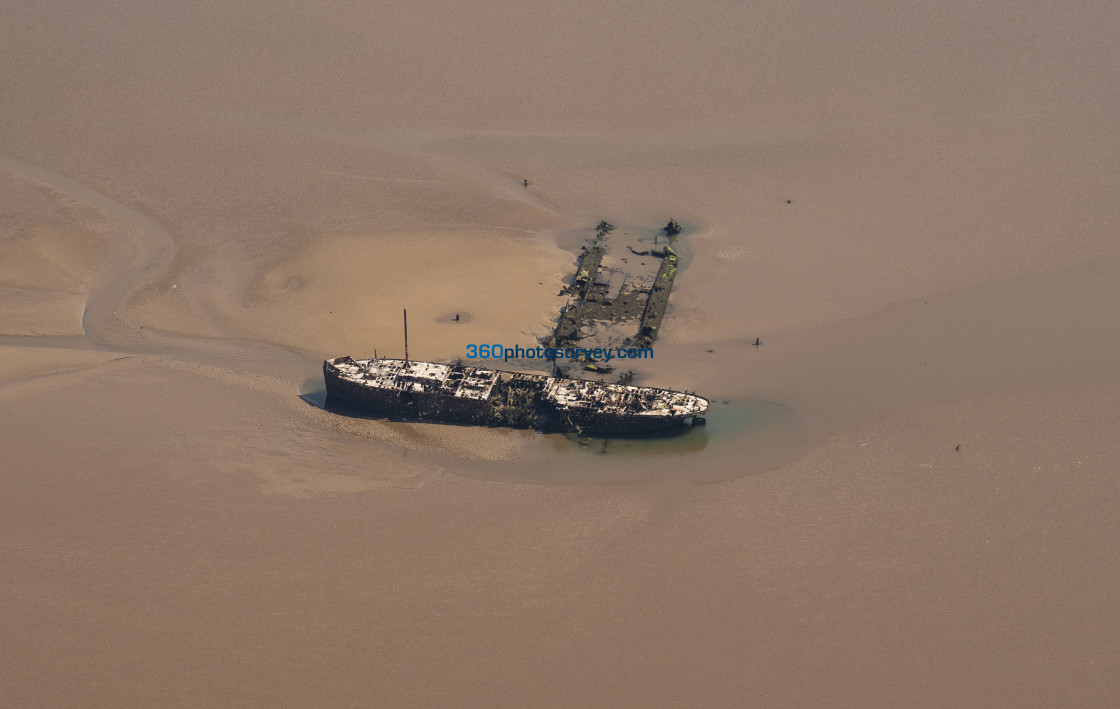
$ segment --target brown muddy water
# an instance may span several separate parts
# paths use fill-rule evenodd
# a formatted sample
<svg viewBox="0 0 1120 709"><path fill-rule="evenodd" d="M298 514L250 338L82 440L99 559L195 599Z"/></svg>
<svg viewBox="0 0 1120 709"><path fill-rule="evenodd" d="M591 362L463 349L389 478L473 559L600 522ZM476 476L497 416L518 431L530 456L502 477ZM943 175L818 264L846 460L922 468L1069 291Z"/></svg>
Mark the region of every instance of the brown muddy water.
<svg viewBox="0 0 1120 709"><path fill-rule="evenodd" d="M1048 8L1011 3L815 4L522 5L265 3L162 7L133 1L8 5L0 31L0 701L2 706L1115 706L1120 699L1119 531L1120 276L1117 15L1107 2ZM565 246L600 220L639 230L674 217L687 227L687 253L652 360L641 363L640 383L699 391L714 402L707 426L656 439L593 439L337 416L318 407L324 356L401 355L400 309L409 308L410 354L430 360L462 357L469 342L528 346L550 331L575 254Z"/></svg>

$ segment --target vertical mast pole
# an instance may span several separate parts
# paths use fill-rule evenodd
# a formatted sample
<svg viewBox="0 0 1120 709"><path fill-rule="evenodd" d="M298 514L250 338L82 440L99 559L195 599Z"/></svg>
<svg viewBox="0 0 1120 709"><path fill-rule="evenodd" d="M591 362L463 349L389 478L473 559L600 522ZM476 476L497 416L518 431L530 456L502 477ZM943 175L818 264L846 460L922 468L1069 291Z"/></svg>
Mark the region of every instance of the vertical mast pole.
<svg viewBox="0 0 1120 709"><path fill-rule="evenodd" d="M405 362L408 363L408 350L407 327L407 309L404 309L403 313L404 321L404 334L405 356Z"/></svg>

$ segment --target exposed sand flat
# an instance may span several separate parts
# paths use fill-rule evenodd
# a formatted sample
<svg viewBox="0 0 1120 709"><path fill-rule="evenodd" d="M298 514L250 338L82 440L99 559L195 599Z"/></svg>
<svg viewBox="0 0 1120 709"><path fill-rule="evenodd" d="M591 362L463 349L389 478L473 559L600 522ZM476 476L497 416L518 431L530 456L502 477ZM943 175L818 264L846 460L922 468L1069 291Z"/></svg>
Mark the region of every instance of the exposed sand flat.
<svg viewBox="0 0 1120 709"><path fill-rule="evenodd" d="M1119 31L1114 3L800 3L521 4L236 2L212 5L67 0L6 5L0 27L0 271L0 704L7 706L1115 706L1120 703L1117 530L1120 400ZM693 389L713 399L709 425L674 439L580 443L559 436L346 418L318 409L321 356L401 354L400 309L407 307L413 357L461 357L468 343L528 344L559 307L555 293L575 257L552 246L604 218L620 226L654 227L672 216L685 225L689 264L679 272L654 359L640 365L642 383Z"/></svg>
<svg viewBox="0 0 1120 709"><path fill-rule="evenodd" d="M82 335L81 323L85 305L85 296L80 294L60 294L46 291L0 288L0 335L41 336Z"/></svg>
<svg viewBox="0 0 1120 709"><path fill-rule="evenodd" d="M39 225L20 231L0 241L0 335L81 335L83 315L90 287L104 263L108 250L108 241L104 234L70 225Z"/></svg>
<svg viewBox="0 0 1120 709"><path fill-rule="evenodd" d="M428 359L465 357L467 343L536 344L536 337L548 330L564 299L557 297L565 271L570 269L571 255L512 231L454 230L322 235L291 255L264 268L248 286L243 299L230 298L212 310L212 317L223 323L226 331L240 336L328 356L372 356L374 349L385 355L403 356L403 308L410 311L409 327L413 357ZM142 325L181 332L190 330L190 323L180 314L182 297L178 289L165 288L159 293L149 290L128 309L127 317ZM461 312L460 322L436 322L443 316Z"/></svg>
<svg viewBox="0 0 1120 709"><path fill-rule="evenodd" d="M74 227L38 225L0 241L0 283L5 287L51 291L84 290L92 283L106 254L106 237L102 234Z"/></svg>

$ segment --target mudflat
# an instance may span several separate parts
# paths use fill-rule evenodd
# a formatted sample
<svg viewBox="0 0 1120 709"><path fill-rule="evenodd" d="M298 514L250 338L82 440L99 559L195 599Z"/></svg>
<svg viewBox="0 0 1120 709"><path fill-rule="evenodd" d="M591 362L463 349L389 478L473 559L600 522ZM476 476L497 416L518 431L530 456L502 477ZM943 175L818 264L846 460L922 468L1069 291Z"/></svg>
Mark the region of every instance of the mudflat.
<svg viewBox="0 0 1120 709"><path fill-rule="evenodd" d="M1115 706L1120 699L1119 562L1120 282L1117 16L1105 2L1046 8L1004 2L769 6L725 2L664 6L462 4L238 3L207 7L95 2L7 6L0 27L0 622L0 701L6 706L658 706ZM400 309L408 307L411 355L428 360L465 357L467 344L532 345L553 330L577 244L600 219L637 230L677 218L690 251L640 383L697 391L713 400L708 426L674 438L583 441L528 432L346 418L320 409L322 358L401 354Z"/></svg>

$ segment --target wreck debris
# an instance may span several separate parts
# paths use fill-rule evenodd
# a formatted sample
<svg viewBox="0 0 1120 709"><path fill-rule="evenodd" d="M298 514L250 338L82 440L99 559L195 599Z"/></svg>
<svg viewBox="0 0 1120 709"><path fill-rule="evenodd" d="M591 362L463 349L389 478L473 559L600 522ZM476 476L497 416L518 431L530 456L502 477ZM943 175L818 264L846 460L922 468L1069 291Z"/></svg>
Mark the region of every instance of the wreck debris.
<svg viewBox="0 0 1120 709"><path fill-rule="evenodd" d="M649 347L656 338L664 314L677 270L678 261L677 256L670 247L666 247L665 254L653 286L650 292L642 317L638 335L633 344L640 347Z"/></svg>
<svg viewBox="0 0 1120 709"><path fill-rule="evenodd" d="M649 244L651 235L654 245L661 231L670 233L669 243L680 230L680 225L673 218L664 230L645 235L624 229L617 235L611 233L616 227L604 220L595 227L595 237L582 246L571 284L560 292L570 297L562 309L553 334L542 340L542 344L555 348L593 341L599 346L611 342L647 348L651 346L658 334L679 264L678 256L671 246L640 248ZM656 273L652 272L653 264L642 259L638 265L625 257L631 255L660 259ZM628 336L618 332L621 327L634 327L633 334Z"/></svg>

